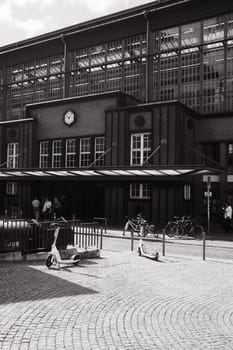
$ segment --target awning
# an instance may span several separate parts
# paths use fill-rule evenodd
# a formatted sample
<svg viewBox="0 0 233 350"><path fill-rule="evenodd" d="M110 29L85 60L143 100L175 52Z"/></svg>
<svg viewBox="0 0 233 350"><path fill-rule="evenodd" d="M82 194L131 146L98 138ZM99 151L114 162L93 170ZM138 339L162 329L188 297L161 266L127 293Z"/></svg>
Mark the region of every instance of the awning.
<svg viewBox="0 0 233 350"><path fill-rule="evenodd" d="M219 173L219 169L208 168L201 166L180 167L158 166L149 167L132 167L110 168L101 167L101 168L91 170L87 168L76 168L67 170L61 169L23 169L5 169L0 171L0 181L3 180L15 181L20 180L31 180L48 179L46 180L63 179L112 179L141 178L143 177L157 179L155 178L167 179L198 175L207 175Z"/></svg>

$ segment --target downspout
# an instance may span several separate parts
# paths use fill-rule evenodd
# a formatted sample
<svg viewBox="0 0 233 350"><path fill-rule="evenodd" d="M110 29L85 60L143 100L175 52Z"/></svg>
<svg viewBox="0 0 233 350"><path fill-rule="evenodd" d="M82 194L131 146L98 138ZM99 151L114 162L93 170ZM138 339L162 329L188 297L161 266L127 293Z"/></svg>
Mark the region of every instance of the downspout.
<svg viewBox="0 0 233 350"><path fill-rule="evenodd" d="M64 35L62 32L61 37L60 35L62 41L64 45L64 58L63 56L64 64L64 81L63 85L64 83L63 90L63 100L66 96L66 92L67 78L67 44L64 37Z"/></svg>
<svg viewBox="0 0 233 350"><path fill-rule="evenodd" d="M149 13L148 11L144 11L144 16L146 23L146 68L145 85L145 99L147 104L149 101L149 65L149 57L150 35L149 30L150 32L149 17Z"/></svg>

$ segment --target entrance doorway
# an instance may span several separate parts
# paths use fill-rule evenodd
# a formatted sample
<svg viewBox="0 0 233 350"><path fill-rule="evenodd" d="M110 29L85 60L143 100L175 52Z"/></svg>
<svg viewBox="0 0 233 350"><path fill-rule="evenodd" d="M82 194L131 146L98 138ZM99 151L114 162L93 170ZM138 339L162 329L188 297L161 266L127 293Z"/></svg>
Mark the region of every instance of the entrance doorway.
<svg viewBox="0 0 233 350"><path fill-rule="evenodd" d="M74 215L75 217L84 221L88 221L93 220L94 217L104 217L104 185L96 183L76 182L62 182L51 182L44 184L39 184L33 189L33 193L40 193L39 199L43 203L45 197L48 196L53 203L54 197L57 197L60 202L61 200L62 208L62 215L68 219L72 219Z"/></svg>

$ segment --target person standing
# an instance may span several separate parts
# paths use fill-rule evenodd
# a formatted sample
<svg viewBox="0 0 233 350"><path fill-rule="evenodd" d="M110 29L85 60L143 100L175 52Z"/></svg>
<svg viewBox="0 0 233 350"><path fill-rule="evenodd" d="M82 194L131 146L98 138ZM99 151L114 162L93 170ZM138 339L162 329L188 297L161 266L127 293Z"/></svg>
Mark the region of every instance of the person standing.
<svg viewBox="0 0 233 350"><path fill-rule="evenodd" d="M231 228L232 214L232 205L231 207L230 203L227 203L225 208L224 211L224 212L225 232L229 232L230 228Z"/></svg>
<svg viewBox="0 0 233 350"><path fill-rule="evenodd" d="M31 203L33 210L33 214L36 221L38 221L40 216L40 202L37 198L36 196Z"/></svg>
<svg viewBox="0 0 233 350"><path fill-rule="evenodd" d="M50 220L51 219L52 209L52 202L48 199L50 198L46 198L45 203L44 201L43 209L42 209L44 217L46 220Z"/></svg>
<svg viewBox="0 0 233 350"><path fill-rule="evenodd" d="M54 202L53 206L54 214L54 219L60 218L62 215L62 207L61 203L56 196L55 198L54 196Z"/></svg>

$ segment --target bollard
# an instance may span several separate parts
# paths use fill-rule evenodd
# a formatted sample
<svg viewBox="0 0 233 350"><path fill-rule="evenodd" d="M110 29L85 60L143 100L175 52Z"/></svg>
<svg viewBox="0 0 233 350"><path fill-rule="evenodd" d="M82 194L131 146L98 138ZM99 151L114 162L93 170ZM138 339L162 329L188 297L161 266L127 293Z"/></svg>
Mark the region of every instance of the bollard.
<svg viewBox="0 0 233 350"><path fill-rule="evenodd" d="M165 255L165 229L163 229L162 232L162 253L164 257Z"/></svg>
<svg viewBox="0 0 233 350"><path fill-rule="evenodd" d="M101 230L100 241L100 250L104 249L103 248L103 229L101 226Z"/></svg>
<svg viewBox="0 0 233 350"><path fill-rule="evenodd" d="M134 233L135 232L131 231L131 251L135 250L134 249Z"/></svg>
<svg viewBox="0 0 233 350"><path fill-rule="evenodd" d="M203 231L203 260L207 259L206 258L206 233L207 232Z"/></svg>

